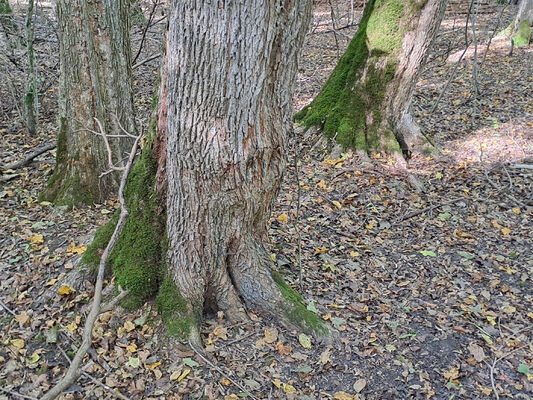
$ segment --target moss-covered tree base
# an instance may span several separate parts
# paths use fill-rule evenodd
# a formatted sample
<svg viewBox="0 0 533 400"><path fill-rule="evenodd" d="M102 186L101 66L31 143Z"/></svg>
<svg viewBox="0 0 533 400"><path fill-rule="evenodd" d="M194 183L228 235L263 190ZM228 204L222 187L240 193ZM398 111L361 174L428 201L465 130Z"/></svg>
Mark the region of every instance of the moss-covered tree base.
<svg viewBox="0 0 533 400"><path fill-rule="evenodd" d="M411 139L420 140L414 136L420 131L414 128L407 132L408 139L403 134L406 129L402 124L403 118L408 112L411 95L421 63L425 58L429 45L417 46L416 41L431 40L444 8L434 2L428 6L427 14L433 13L436 22L429 28L419 26L417 21L428 1L424 0L370 0L366 4L357 32L318 96L306 107L296 114L295 119L305 126L321 126L326 137L333 138L342 146L358 149L371 153L377 152L407 154ZM411 57L410 52L417 53L414 58L419 63L402 61Z"/></svg>
<svg viewBox="0 0 533 400"><path fill-rule="evenodd" d="M523 47L527 46L531 43L532 31L531 26L528 20L523 20L518 27L518 28L512 38L514 45L518 47Z"/></svg>

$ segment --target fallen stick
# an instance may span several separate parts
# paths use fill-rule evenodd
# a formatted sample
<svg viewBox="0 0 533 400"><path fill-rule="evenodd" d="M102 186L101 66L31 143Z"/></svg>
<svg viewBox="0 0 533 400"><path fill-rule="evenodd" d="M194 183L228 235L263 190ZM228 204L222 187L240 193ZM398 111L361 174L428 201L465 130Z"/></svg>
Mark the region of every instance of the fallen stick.
<svg viewBox="0 0 533 400"><path fill-rule="evenodd" d="M464 198L454 198L454 199L431 206L425 208L411 213L406 215L399 220L398 222L402 222L408 219L412 218L421 214L432 210L443 206L449 204L454 203L461 200L464 200Z"/></svg>
<svg viewBox="0 0 533 400"><path fill-rule="evenodd" d="M0 168L0 169L5 170L15 170L23 167L30 163L33 159L46 152L47 151L54 149L57 145L54 143L50 143L38 148L32 153L24 159L7 166L3 167Z"/></svg>
<svg viewBox="0 0 533 400"><path fill-rule="evenodd" d="M89 314L86 319L83 332L81 345L78 349L64 377L51 389L40 400L53 400L76 381L81 374L80 366L92 343L92 333L96 320L101 313L102 309L101 302L104 277L106 264L112 251L125 224L128 216L128 211L124 196L124 191L129 173L133 164L140 140L142 136L142 133L137 136L130 152L127 164L122 169L122 174L118 194L121 207L120 216L114 231L102 255L100 260L94 294L94 299ZM107 138L102 130L102 134L107 146ZM117 169L117 168L110 164L110 168ZM95 118L99 126L101 127L100 122ZM106 309L109 307L105 306L102 308Z"/></svg>

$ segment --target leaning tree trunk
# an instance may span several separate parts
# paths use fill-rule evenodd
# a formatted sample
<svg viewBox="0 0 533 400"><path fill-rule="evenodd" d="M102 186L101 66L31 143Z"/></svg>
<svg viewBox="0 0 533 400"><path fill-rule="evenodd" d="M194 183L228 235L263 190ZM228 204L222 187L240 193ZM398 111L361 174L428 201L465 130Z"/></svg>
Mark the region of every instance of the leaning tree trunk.
<svg viewBox="0 0 533 400"><path fill-rule="evenodd" d="M527 46L531 42L533 21L533 0L521 0L517 14L517 15L512 25L512 35L513 44L518 47Z"/></svg>
<svg viewBox="0 0 533 400"><path fill-rule="evenodd" d="M56 5L60 40L60 76L59 125L56 167L42 198L61 204L87 204L107 198L116 189L119 176L115 173L105 173L109 168L107 153L101 137L93 133L99 131L95 118L100 121L106 133L112 135L123 134L121 127L135 135L135 125L131 84L129 24L129 0L112 1L108 0L59 0ZM111 138L110 143L115 165L121 165L124 157L123 151L131 144L122 138Z"/></svg>
<svg viewBox="0 0 533 400"><path fill-rule="evenodd" d="M352 147L370 152L377 151L394 152L401 150L408 159L412 147L423 142L421 131L409 112L414 85L445 11L447 0L370 0L366 4L358 30L341 59L320 93L311 104L296 115L296 119L308 126L322 126L325 134L330 137L335 137L338 143L346 147Z"/></svg>
<svg viewBox="0 0 533 400"><path fill-rule="evenodd" d="M219 2L172 0L167 43L167 154L166 167L168 180L167 205L168 260L171 278L186 306L176 310L176 316L191 321L188 333L193 341L199 341L197 324L205 308L224 310L230 319L240 319L245 316L243 306L265 311L287 319L309 330L324 331L318 320L305 320L295 295L280 281L276 282L271 271L272 263L269 251L267 226L273 203L278 193L286 163L287 136L291 128L292 110L291 96L297 69L296 61L310 20L311 2L306 0L280 2L259 0Z"/></svg>

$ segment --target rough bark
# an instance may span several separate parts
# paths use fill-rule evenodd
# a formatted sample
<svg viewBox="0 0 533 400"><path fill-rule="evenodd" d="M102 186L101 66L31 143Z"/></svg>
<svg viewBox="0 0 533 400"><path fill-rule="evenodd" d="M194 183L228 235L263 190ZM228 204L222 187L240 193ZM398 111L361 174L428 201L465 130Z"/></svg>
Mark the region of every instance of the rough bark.
<svg viewBox="0 0 533 400"><path fill-rule="evenodd" d="M26 123L28 132L31 136L35 136L37 132L37 112L38 108L37 85L37 75L35 66L34 45L34 25L33 21L34 9L35 0L29 0L28 3L25 26L26 40L26 47L28 66L28 70L26 86L26 90L24 96L24 100Z"/></svg>
<svg viewBox="0 0 533 400"><path fill-rule="evenodd" d="M98 131L95 118L101 122L108 135L121 135L120 125L130 133L135 134L135 124L131 85L131 77L129 27L129 0L112 1L108 0L73 1L59 0L56 7L60 40L60 64L59 130L56 163L54 173L42 198L68 205L101 201L116 191L118 180L116 173L102 175L108 168L107 153L100 137L89 131ZM116 138L110 140L116 166L123 164L125 149L131 148L131 140Z"/></svg>
<svg viewBox="0 0 533 400"><path fill-rule="evenodd" d="M173 0L171 6L166 49L168 60L166 105L167 117L166 168L168 180L167 203L167 220L169 276L183 300L174 304L175 316L191 323L182 332L195 341L199 340L197 324L205 308L224 310L231 319L245 318L242 300L247 307L269 312L310 330L324 331L322 325L305 320L290 295L284 297L271 272L272 264L268 247L267 225L273 203L279 190L286 162L286 139L291 126L292 108L291 99L297 59L310 18L311 1L248 1L214 2ZM166 283L166 291L170 292L171 283Z"/></svg>
<svg viewBox="0 0 533 400"><path fill-rule="evenodd" d="M413 89L445 10L447 0L370 0L366 4L358 31L322 90L314 101L295 116L306 126L323 126L324 133L346 147L352 147L370 152L376 151L395 152L401 150L408 159L413 147L424 141L419 128L409 112Z"/></svg>
<svg viewBox="0 0 533 400"><path fill-rule="evenodd" d="M531 42L533 21L533 0L521 0L517 14L517 15L512 25L512 34L511 34L514 45L518 47L527 46Z"/></svg>

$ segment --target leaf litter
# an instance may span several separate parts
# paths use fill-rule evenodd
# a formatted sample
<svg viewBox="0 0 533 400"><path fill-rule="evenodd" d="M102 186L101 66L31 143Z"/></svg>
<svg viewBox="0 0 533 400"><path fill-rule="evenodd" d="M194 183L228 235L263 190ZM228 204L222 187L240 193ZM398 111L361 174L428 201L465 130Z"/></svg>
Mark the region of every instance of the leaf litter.
<svg viewBox="0 0 533 400"><path fill-rule="evenodd" d="M202 327L206 360L166 335L154 304L148 303L134 313L115 310L102 314L95 327L94 343L85 363L85 372L107 386L107 390L83 375L62 398L113 398L112 389L135 399L237 398L349 399L449 398L474 399L494 397L494 388L501 397L533 396L533 296L531 286L533 276L531 206L532 170L515 166L532 164L532 108L531 51L516 49L513 57L505 57L505 47L489 51L480 80L486 91L480 99L471 98L471 61L465 60L436 113L427 113L452 68L439 58L443 48L460 40L463 31L456 29L452 35L441 33L416 91L414 111L424 129L442 146L442 153L415 157L408 169L424 183L425 193L414 190L404 171L394 168L386 157L362 158L351 152L339 154L315 131L308 131L296 141L300 189L300 215L296 215L297 185L292 161L272 217L272 254L287 281L299 288L298 239L301 235L304 299L308 310L317 313L334 332L329 339L314 338L287 328L266 317L251 313L251 322L231 325L222 313L206 320ZM0 289L2 303L14 313L0 312L0 382L3 389L38 398L63 374L78 344L93 285L86 282L76 288L60 284L87 246L96 228L107 221L115 202L70 210L36 201L53 166L53 152L48 152L1 186ZM296 106L305 105L319 89L336 60L333 34L320 34L329 27L329 7L316 7L313 32L308 35ZM21 132L4 131L2 147L6 154L18 154L21 142L29 153L38 143L52 139L56 124L51 116L43 125L44 132L39 139L26 138ZM149 98L150 81L136 85ZM153 78L150 65L138 73ZM1 160L4 166L14 160L9 155ZM449 26L453 17L448 15L442 26ZM493 24L495 10L485 18Z"/></svg>

